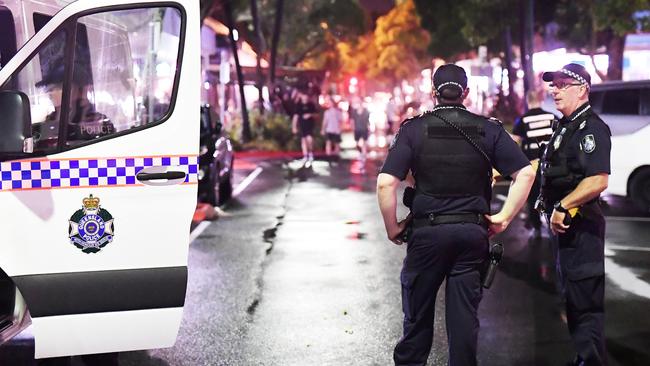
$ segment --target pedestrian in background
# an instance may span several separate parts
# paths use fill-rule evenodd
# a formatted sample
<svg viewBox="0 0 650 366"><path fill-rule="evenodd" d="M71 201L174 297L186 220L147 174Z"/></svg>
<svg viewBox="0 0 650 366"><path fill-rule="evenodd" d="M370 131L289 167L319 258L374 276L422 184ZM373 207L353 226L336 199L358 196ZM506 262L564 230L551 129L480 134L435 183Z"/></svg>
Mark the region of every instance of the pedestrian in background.
<svg viewBox="0 0 650 366"><path fill-rule="evenodd" d="M387 130L386 135L392 139L394 132L397 128L399 123L399 108L396 100L394 96L391 96L386 106L385 112L387 120Z"/></svg>
<svg viewBox="0 0 650 366"><path fill-rule="evenodd" d="M519 142L522 150L528 159L532 162L540 159L540 148L548 143L553 132L552 128L553 124L557 119L555 115L540 108L542 99L539 91L532 90L527 93L526 98L529 110L516 120L512 131L514 139ZM535 204L536 200L539 195L540 185L540 177L537 175L534 183L527 200L527 212L526 225L533 228L533 237L537 239L541 237L541 220L539 212L535 208Z"/></svg>
<svg viewBox="0 0 650 366"><path fill-rule="evenodd" d="M299 93L299 99L294 108L294 113L292 121L292 130L294 134L299 134L301 141L301 148L303 156L303 162L307 163L313 161L313 132L315 124L315 119L317 115L316 105L310 100L308 95L304 91Z"/></svg>
<svg viewBox="0 0 650 366"><path fill-rule="evenodd" d="M436 293L445 279L446 283L445 305L449 351L449 365L473 366L477 364L477 344L479 325L477 313L482 294L480 266L488 259L488 235L503 232L524 203L534 179L534 172L528 160L499 122L469 112L462 103L469 93L465 71L456 65L450 64L439 67L433 75L433 85L439 105L431 111L406 121L401 127L391 146L377 180L377 193L379 205L389 240L398 245L403 243L402 233L407 225L406 221L398 222L396 216L397 202L396 195L399 184L410 170L415 178L415 195L411 205L412 233L407 240L406 255L400 277L402 287L403 335L394 349L395 365L426 365L432 344ZM491 185L491 174L493 167L501 174L513 178L510 190L501 211L490 217Z"/></svg>
<svg viewBox="0 0 650 366"><path fill-rule="evenodd" d="M364 106L361 100L357 98L354 102L351 110L349 114L353 125L354 137L360 154L359 159L362 164L365 163L367 156L367 142L369 135L369 111Z"/></svg>
<svg viewBox="0 0 650 366"><path fill-rule="evenodd" d="M549 225L554 235L558 273L566 306L567 325L577 356L567 365L578 366L607 365L607 356L604 332L604 296L605 288L604 247L605 221L599 202L600 194L607 188L610 171L611 132L609 128L590 106L589 97L591 77L583 66L576 64L569 64L557 71L543 73L543 80L551 83L551 90L557 109L563 114L541 159L541 190L540 203L549 221Z"/></svg>
<svg viewBox="0 0 650 366"><path fill-rule="evenodd" d="M321 134L326 137L326 155L330 156L334 155L338 157L340 153L341 133L341 127L343 119L342 112L335 101L330 99L326 110L323 115L323 121L321 129Z"/></svg>

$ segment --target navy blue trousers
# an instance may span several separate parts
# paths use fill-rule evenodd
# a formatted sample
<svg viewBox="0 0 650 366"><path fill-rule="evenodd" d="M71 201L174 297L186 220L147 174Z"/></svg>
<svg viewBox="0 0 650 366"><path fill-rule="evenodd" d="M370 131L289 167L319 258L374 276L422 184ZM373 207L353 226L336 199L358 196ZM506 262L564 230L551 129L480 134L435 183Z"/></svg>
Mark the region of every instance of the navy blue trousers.
<svg viewBox="0 0 650 366"><path fill-rule="evenodd" d="M416 229L409 241L401 273L403 315L403 336L394 349L394 360L396 365L426 365L433 341L433 327L436 295L441 284L446 278L446 324L449 349L449 366L476 365L477 342L479 326L477 312L482 293L479 268L488 255L488 239L486 229L476 224L446 224Z"/></svg>
<svg viewBox="0 0 650 366"><path fill-rule="evenodd" d="M578 216L571 225L568 231L555 237L556 243L557 269L565 302L568 327L573 343L576 352L584 362L584 366L602 366L607 365L607 356L604 333L604 293L605 283L604 260L604 247L605 219L597 212L588 219Z"/></svg>

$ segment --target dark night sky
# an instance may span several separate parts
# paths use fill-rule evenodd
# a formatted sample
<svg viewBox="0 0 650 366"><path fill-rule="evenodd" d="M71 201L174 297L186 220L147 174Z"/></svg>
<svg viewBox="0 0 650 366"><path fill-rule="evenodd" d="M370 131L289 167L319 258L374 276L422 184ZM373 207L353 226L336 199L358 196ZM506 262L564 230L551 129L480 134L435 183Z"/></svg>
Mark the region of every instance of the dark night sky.
<svg viewBox="0 0 650 366"><path fill-rule="evenodd" d="M394 0L359 0L360 4L368 10L371 15L375 18L384 14L394 7Z"/></svg>

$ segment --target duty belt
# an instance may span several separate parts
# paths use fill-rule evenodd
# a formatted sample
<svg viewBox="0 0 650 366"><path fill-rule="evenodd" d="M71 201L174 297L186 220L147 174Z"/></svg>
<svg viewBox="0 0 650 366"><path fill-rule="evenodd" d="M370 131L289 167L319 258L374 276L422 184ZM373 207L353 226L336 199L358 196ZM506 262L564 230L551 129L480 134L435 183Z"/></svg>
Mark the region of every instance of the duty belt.
<svg viewBox="0 0 650 366"><path fill-rule="evenodd" d="M412 223L414 229L415 229L427 226L432 226L442 224L471 223L480 225L484 227L488 227L488 222L482 214L435 214L431 213L423 218L414 218Z"/></svg>

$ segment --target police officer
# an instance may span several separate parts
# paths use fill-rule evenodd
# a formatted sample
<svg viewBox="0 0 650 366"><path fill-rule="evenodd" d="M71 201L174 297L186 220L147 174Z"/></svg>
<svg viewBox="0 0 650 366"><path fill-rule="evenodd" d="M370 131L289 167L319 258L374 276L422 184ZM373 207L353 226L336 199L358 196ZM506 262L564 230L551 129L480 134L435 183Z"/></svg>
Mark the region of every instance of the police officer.
<svg viewBox="0 0 650 366"><path fill-rule="evenodd" d="M541 99L538 91L532 90L525 95L529 110L516 120L512 131L515 141L519 142L524 153L531 162L540 158L540 147L547 144L552 134L552 125L557 119L555 115L541 108ZM534 238L541 238L541 222L539 213L534 208L536 200L539 195L540 185L540 180L537 176L527 200L527 223L532 226L534 233Z"/></svg>
<svg viewBox="0 0 650 366"><path fill-rule="evenodd" d="M450 365L476 365L478 325L477 310L482 294L479 268L488 256L488 235L503 231L524 203L534 179L534 172L525 156L499 122L470 113L462 104L469 91L465 71L458 66L450 64L439 67L433 75L435 94L440 104L431 111L403 123L389 150L386 160L378 177L377 195L388 238L396 244L403 244L400 235L406 225L406 221L398 222L396 216L396 193L399 183L411 171L415 179L415 196L411 207L413 232L409 239L401 275L403 313L403 336L394 350L395 365L425 365L431 348L436 293L446 278L446 314ZM513 182L502 210L490 217L491 181L492 166L505 176L512 176Z"/></svg>
<svg viewBox="0 0 650 366"><path fill-rule="evenodd" d="M547 216L556 239L558 272L566 305L568 327L577 355L571 365L607 365L607 358L604 340L604 242L605 222L599 203L599 194L607 188L610 169L611 134L608 126L597 116L589 105L590 75L582 65L568 64L558 71L543 73L543 80L551 83L551 91L557 108L563 115L544 153L541 163L542 184L540 201Z"/></svg>

